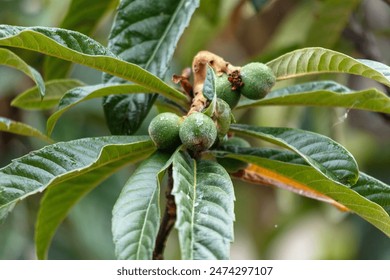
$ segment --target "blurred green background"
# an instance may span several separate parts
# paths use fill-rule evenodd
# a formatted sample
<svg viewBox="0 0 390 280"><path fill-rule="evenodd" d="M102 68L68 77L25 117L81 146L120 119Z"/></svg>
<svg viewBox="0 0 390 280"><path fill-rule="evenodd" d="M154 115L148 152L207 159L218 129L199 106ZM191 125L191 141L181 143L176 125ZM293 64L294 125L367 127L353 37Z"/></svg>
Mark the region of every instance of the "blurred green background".
<svg viewBox="0 0 390 280"><path fill-rule="evenodd" d="M354 57L374 59L390 65L390 1L374 0L275 0L271 1L219 0L201 0L201 6L196 12L189 26L178 45L170 74L180 73L183 68L191 65L192 58L199 50L206 49L220 55L233 64L243 65L252 60L266 62L290 50L307 46L320 46L346 53ZM235 241L232 246L231 259L390 259L390 239L378 230L357 216L341 212L326 204L298 196L287 191L260 186L247 185L237 181L235 185L236 195L236 206ZM374 113L338 108L264 107L256 109L235 111L236 119L258 125L298 127L327 135L344 145L355 157L362 171L390 184L390 117ZM86 196L71 212L56 234L49 255L49 259L115 259L111 235L111 211L120 190L135 166L128 166ZM0 259L34 259L34 225L41 195L35 195L17 205L4 224L0 225ZM59 26L70 4L70 0L0 0L0 24ZM52 137L59 142L84 137L110 135L105 123L100 100L91 100L77 106L61 118ZM22 111L9 106L11 99L34 84L26 77L10 68L0 67L0 116L27 123L44 131L46 121L51 112ZM45 145L38 140L4 133L0 133L0 167L7 165L13 159ZM110 0L111 7L99 21L91 36L106 45L117 1ZM360 89L379 85L365 79L343 75L318 75L309 79L334 79L354 89ZM100 83L101 73L75 65L70 75L89 84ZM179 257L176 235L174 231L169 238L166 253L166 259L175 259ZM41 71L43 56L29 52L17 52L31 64ZM310 80L306 78L288 81L288 84ZM147 122L138 133L147 134ZM252 141L253 146L261 146L265 143ZM153 109L148 119L158 112ZM276 87L286 86L285 82Z"/></svg>

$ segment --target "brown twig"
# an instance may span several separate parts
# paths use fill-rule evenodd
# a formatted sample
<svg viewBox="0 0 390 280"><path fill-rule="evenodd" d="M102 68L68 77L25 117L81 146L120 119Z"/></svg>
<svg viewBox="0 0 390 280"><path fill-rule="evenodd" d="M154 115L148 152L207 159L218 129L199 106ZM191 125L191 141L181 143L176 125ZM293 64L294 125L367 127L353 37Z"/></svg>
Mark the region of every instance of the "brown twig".
<svg viewBox="0 0 390 280"><path fill-rule="evenodd" d="M201 112L205 108L207 104L207 100L203 94L203 88L207 70L207 65L210 65L215 71L217 76L224 74L222 73L230 74L235 71L240 71L240 67L233 66L233 65L226 61L221 57L217 55L207 51L200 51L193 59L192 69L194 76L194 88L193 86L194 98L191 107L187 115L189 115L195 112Z"/></svg>
<svg viewBox="0 0 390 280"><path fill-rule="evenodd" d="M189 81L191 70L187 68L179 75L173 75L172 80L176 84L180 83L185 92L190 96L193 96L192 104L187 116L195 112L200 112L207 106L207 100L203 95L203 87L206 77L207 65L210 65L214 70L218 76L224 73L229 74L233 74L231 83L237 87L241 86L239 77L240 67L236 67L229 63L219 56L207 51L201 51L193 59L192 71L194 74L194 86L192 87ZM172 192L173 187L172 166L170 166L168 170L168 183L166 191L166 207L164 213L156 239L153 255L153 260L162 260L165 247L168 236L174 225L176 220L176 206ZM195 158L199 157L199 153L195 153L191 156Z"/></svg>
<svg viewBox="0 0 390 280"><path fill-rule="evenodd" d="M176 205L174 200L174 196L171 194L173 187L172 165L168 169L168 182L166 192L166 196L167 200L164 215L161 222L158 234L156 239L154 252L153 253L153 260L162 260L164 259L163 255L167 240L168 236L174 225L176 220Z"/></svg>

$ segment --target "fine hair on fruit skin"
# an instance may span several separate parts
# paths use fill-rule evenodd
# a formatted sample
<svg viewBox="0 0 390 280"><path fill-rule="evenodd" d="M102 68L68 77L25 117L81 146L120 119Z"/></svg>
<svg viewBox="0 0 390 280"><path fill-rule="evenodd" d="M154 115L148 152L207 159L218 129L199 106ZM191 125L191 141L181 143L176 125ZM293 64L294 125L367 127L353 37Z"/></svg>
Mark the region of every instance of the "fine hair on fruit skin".
<svg viewBox="0 0 390 280"><path fill-rule="evenodd" d="M239 101L241 96L239 89L234 90L233 91L231 82L228 79L228 75L224 74L220 75L222 76L217 76L215 81L217 97L223 100L229 105L231 109L235 108Z"/></svg>
<svg viewBox="0 0 390 280"><path fill-rule="evenodd" d="M209 117L202 113L198 112L195 112L185 118L180 127L179 135L182 142L185 147L190 150L196 152L200 152L208 149L212 146L215 141L217 137L217 129L213 120Z"/></svg>
<svg viewBox="0 0 390 280"><path fill-rule="evenodd" d="M153 142L154 142L158 149L163 150L170 151L176 149L181 143L179 135L180 125L181 127L182 118L173 113L166 112L160 114L153 118L149 125L148 131L151 138Z"/></svg>
<svg viewBox="0 0 390 280"><path fill-rule="evenodd" d="M262 99L270 92L276 81L276 77L270 68L266 65L262 63L257 62L253 62L246 65L242 67L240 73L243 84L239 92L244 96L250 99L255 100Z"/></svg>
<svg viewBox="0 0 390 280"><path fill-rule="evenodd" d="M212 118L213 119L217 129L217 132L219 141L222 141L226 136L230 128L232 117L232 115L230 107L225 101L219 98L217 98L216 107L216 109Z"/></svg>

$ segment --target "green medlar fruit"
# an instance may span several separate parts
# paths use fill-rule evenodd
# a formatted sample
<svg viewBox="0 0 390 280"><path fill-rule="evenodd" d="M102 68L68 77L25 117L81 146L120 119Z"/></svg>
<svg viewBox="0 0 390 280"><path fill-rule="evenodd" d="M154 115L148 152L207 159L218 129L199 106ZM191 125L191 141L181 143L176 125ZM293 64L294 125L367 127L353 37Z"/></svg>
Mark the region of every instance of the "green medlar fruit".
<svg viewBox="0 0 390 280"><path fill-rule="evenodd" d="M254 62L255 63L250 63L242 67L240 73L242 81L245 84L240 88L240 93L244 96L250 99L257 100L265 97L274 85L276 80L276 78L272 70L266 65L262 63Z"/></svg>
<svg viewBox="0 0 390 280"><path fill-rule="evenodd" d="M179 135L180 125L181 127L182 118L173 113L166 112L160 114L153 118L149 125L148 131L151 138L153 142L154 142L158 149L165 150L173 150L177 148L181 143Z"/></svg>
<svg viewBox="0 0 390 280"><path fill-rule="evenodd" d="M232 119L230 105L229 107L228 103L223 100L219 98L218 97L216 105L216 109L213 116L213 119L216 125L217 129L217 134L220 141L223 139L228 132L230 128L231 120Z"/></svg>
<svg viewBox="0 0 390 280"><path fill-rule="evenodd" d="M190 150L197 152L201 151L206 150L211 147L216 139L217 135L217 130L213 120L209 117L202 113L196 112L185 118L180 127L179 134L181 140L184 146Z"/></svg>
<svg viewBox="0 0 390 280"><path fill-rule="evenodd" d="M229 82L228 77L226 74L224 74L220 76L217 76L215 81L217 97L225 101L230 107L232 110L238 103L241 95L239 91L240 90L232 90L232 84Z"/></svg>
<svg viewBox="0 0 390 280"><path fill-rule="evenodd" d="M229 173L234 173L246 168L248 165L248 163L237 159L231 158L217 158L217 162L221 164ZM222 146L243 147L248 148L252 146L245 139L238 137L231 137L226 141L222 143Z"/></svg>

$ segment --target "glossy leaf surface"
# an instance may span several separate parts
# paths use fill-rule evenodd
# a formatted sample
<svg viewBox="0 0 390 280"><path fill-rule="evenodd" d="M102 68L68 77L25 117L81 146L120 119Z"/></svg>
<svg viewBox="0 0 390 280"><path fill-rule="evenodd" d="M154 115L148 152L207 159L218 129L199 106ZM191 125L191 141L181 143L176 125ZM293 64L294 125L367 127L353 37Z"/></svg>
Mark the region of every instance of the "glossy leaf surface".
<svg viewBox="0 0 390 280"><path fill-rule="evenodd" d="M175 225L179 233L179 240L181 251L182 259L228 259L230 255L230 243L233 239L234 203L234 194L233 185L229 176L222 166L215 162L204 160L196 161L189 157L188 153L178 153L173 160L173 173L174 185L172 193L175 197L175 201L177 209L177 217Z"/></svg>
<svg viewBox="0 0 390 280"><path fill-rule="evenodd" d="M125 84L100 84L91 86L77 87L70 90L63 96L59 103L58 110L53 114L49 118L47 122L47 132L50 136L52 132L57 121L62 115L64 113L81 102L95 98L97 98L115 94L119 95L124 94L133 93L148 92L153 93L149 89L142 86L131 84L133 85Z"/></svg>
<svg viewBox="0 0 390 280"><path fill-rule="evenodd" d="M282 161L280 157L278 161L266 158L249 155L230 154L231 157L252 163L243 174L238 175L239 178L254 184L269 185L289 190L302 195L321 200L332 204L342 210L352 211L378 228L390 237L390 221L389 210L390 186L387 185L361 172L359 178L356 184L352 187L330 180L321 173L310 166L292 163L289 163L288 157Z"/></svg>
<svg viewBox="0 0 390 280"><path fill-rule="evenodd" d="M98 1L92 0L72 0L65 16L59 26L61 28L77 31L83 34L90 36L96 28L102 18L116 0L102 0ZM69 71L71 64L52 57L46 57L45 60L44 67L45 79L49 80L54 79L58 79L66 77Z"/></svg>
<svg viewBox="0 0 390 280"><path fill-rule="evenodd" d="M164 78L166 72L179 39L184 30L187 26L194 11L199 5L199 0L171 0L153 1L153 3L146 1L122 0L118 8L118 12L109 39L109 47L112 52L116 54L124 60L138 65L159 77ZM108 124L110 129L113 134L131 134L135 133L148 113L156 98L156 95L141 95L121 96L117 96L107 99L103 103ZM118 82L117 78L106 75L103 82Z"/></svg>
<svg viewBox="0 0 390 280"><path fill-rule="evenodd" d="M27 64L27 63L14 53L8 49L0 48L0 65L3 65L14 68L22 72L31 78L37 85L39 93L42 98L45 94L45 85L43 80L39 72Z"/></svg>
<svg viewBox="0 0 390 280"><path fill-rule="evenodd" d="M160 209L159 205L160 183L158 176L159 172L163 169L169 159L170 155L158 152L144 161L134 172L126 183L113 209L112 229L116 255L118 259L138 260L143 259L152 259L155 241L160 225Z"/></svg>
<svg viewBox="0 0 390 280"><path fill-rule="evenodd" d="M290 128L281 128L259 127L237 124L231 124L232 131L256 137L283 147L293 151L300 155L305 161L330 179L349 185L353 185L358 179L358 166L353 156L342 146L328 137L315 133L302 130Z"/></svg>
<svg viewBox="0 0 390 280"><path fill-rule="evenodd" d="M46 142L50 143L54 142L50 138L38 130L26 124L8 119L9 118L0 117L0 131L16 134L26 136L36 137Z"/></svg>
<svg viewBox="0 0 390 280"><path fill-rule="evenodd" d="M313 74L328 73L341 73L358 75L372 79L387 86L390 86L390 67L375 61L367 60L361 60L355 59L345 54L331 50L317 47L296 50L283 55L267 63L267 64L274 72L278 80L282 80L302 76Z"/></svg>
<svg viewBox="0 0 390 280"><path fill-rule="evenodd" d="M44 244L38 251L38 256L42 257L58 224L64 217L72 205L84 194L120 167L132 161L141 159L147 156L156 149L149 137L140 136L136 137L108 137L88 138L54 144L28 154L15 160L7 166L0 169L0 218L4 218L10 209L19 201L50 187L42 202L37 227L37 243ZM57 199L61 200L60 205ZM40 226L43 226L41 231Z"/></svg>
<svg viewBox="0 0 390 280"><path fill-rule="evenodd" d="M149 72L134 64L121 60L106 48L89 37L77 32L58 28L42 27L24 27L5 25L0 25L0 45L25 49L38 52L70 61L102 71L120 77L124 79L144 86L158 93L162 93L171 94L180 96L184 102L188 98L183 94L165 83L159 78Z"/></svg>
<svg viewBox="0 0 390 280"><path fill-rule="evenodd" d="M60 79L58 80L52 80L45 83L46 92L43 98L39 95L38 89L36 86L27 90L16 97L12 100L11 105L18 108L29 110L47 110L52 108L58 105L59 101L64 95L67 91L75 87L83 86L85 84L81 81L70 79Z"/></svg>
<svg viewBox="0 0 390 280"><path fill-rule="evenodd" d="M238 106L238 108L245 108L257 106L274 105L315 106L320 106L343 107L351 109L358 109L386 113L390 113L390 98L385 94L374 88L358 91L353 91L346 87L331 81L323 81L321 82L312 82L290 86L285 88L278 89L271 92L263 99L254 101L246 99L241 101Z"/></svg>

